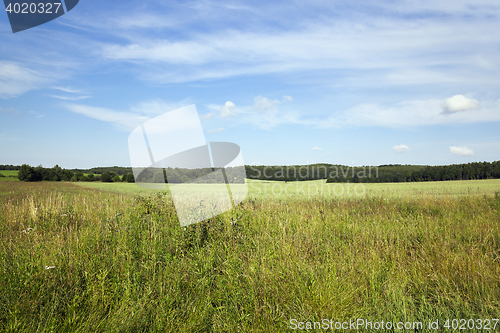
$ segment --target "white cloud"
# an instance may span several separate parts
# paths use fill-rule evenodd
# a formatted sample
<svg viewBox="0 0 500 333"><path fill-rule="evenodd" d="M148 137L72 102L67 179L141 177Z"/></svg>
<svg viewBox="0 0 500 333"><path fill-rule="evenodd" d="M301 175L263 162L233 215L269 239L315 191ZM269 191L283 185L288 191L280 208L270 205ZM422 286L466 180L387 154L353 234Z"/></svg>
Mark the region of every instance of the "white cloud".
<svg viewBox="0 0 500 333"><path fill-rule="evenodd" d="M185 99L178 102L166 102L162 100L156 99L158 100L154 100L143 102L131 107L130 110L134 113L146 115L151 116L158 115L183 107L192 104L189 99Z"/></svg>
<svg viewBox="0 0 500 333"><path fill-rule="evenodd" d="M448 148L450 148L450 152L456 155L463 156L472 156L474 155L474 151L473 150L466 147L462 147L452 146Z"/></svg>
<svg viewBox="0 0 500 333"><path fill-rule="evenodd" d="M289 99L277 100L271 100L265 97L257 96L254 105L245 107L232 107L233 103L229 107L213 104L206 106L215 111L225 110L239 115L237 123L241 125L253 124L263 129L269 129L281 124L298 124L315 128L337 128L346 126L359 127L385 127L394 128L451 124L462 124L488 122L500 122L500 100L486 100L481 103L482 106L473 113L467 112L442 113L442 99L414 100L404 101L391 106L384 106L376 104L360 104L352 108L333 112L330 116L322 116L311 117L278 105Z"/></svg>
<svg viewBox="0 0 500 333"><path fill-rule="evenodd" d="M430 125L453 124L482 123L480 122L500 122L500 100L483 101L482 107L473 112L464 112L442 113L442 100L436 99L430 99L428 100L413 100L400 102L393 106L383 106L376 104L361 104L349 109L335 112L329 117L325 119L300 119L300 123L322 128L328 128L344 126L348 125L358 127L371 127L375 126L396 128L403 127L409 127Z"/></svg>
<svg viewBox="0 0 500 333"><path fill-rule="evenodd" d="M446 99L442 109L446 112L451 113L462 111L478 109L479 107L479 101L475 99L465 97L464 95L454 95L453 97Z"/></svg>
<svg viewBox="0 0 500 333"><path fill-rule="evenodd" d="M45 117L45 115L35 111L30 111L31 115L32 114L37 118L41 118Z"/></svg>
<svg viewBox="0 0 500 333"><path fill-rule="evenodd" d="M138 13L134 15L134 13L130 13L130 15L120 18L114 19L115 25L120 27L124 29L137 28L155 28L155 29L167 27L176 27L176 24L179 24L179 20L175 20L173 16L170 16L169 19L164 19L166 18L157 15L145 13Z"/></svg>
<svg viewBox="0 0 500 333"><path fill-rule="evenodd" d="M67 104L66 107L69 111L84 115L90 118L110 123L123 130L132 130L146 121L156 116L185 106L188 100L186 99L179 102L170 103L160 100L155 100L143 102L136 105L131 106L129 111L118 111L106 108L75 104ZM181 124L189 123L189 121L179 119L178 123Z"/></svg>
<svg viewBox="0 0 500 333"><path fill-rule="evenodd" d="M10 113L15 114L20 114L20 112L11 107L10 108L6 108L0 107L0 112Z"/></svg>
<svg viewBox="0 0 500 333"><path fill-rule="evenodd" d="M316 146L312 148L312 150L316 150L319 151L323 150L323 149L317 146Z"/></svg>
<svg viewBox="0 0 500 333"><path fill-rule="evenodd" d="M388 75L388 80L379 80L378 84L419 84L463 81L468 82L477 78L494 80L494 71L481 74L477 71L467 72L467 68L486 65L491 68L498 68L500 62L491 46L500 42L500 36L493 34L484 35L484 31L495 31L499 25L493 20L477 19L474 23L465 25L460 21L432 19L405 20L395 17L378 17L374 15L338 18L333 21L327 20L301 23L301 27L284 31L264 29L223 29L214 31L193 33L185 40L165 39L138 35L128 44L103 44L99 54L106 58L132 62L148 69L141 72L144 79L162 82L185 82L245 75L332 69L378 70ZM449 64L448 70L442 64Z"/></svg>
<svg viewBox="0 0 500 333"><path fill-rule="evenodd" d="M63 92L69 94L68 96L54 95L48 95L51 97L62 100L73 101L81 100L86 99L91 97L83 90L78 89L74 89L68 86L69 87L53 87L52 89L58 90ZM71 94L77 94L81 96L75 96Z"/></svg>
<svg viewBox="0 0 500 333"><path fill-rule="evenodd" d="M254 105L238 107L233 103L229 101L223 106L215 104L208 104L207 107L212 110L221 112L221 118L226 118L232 115L238 115L238 117L233 119L233 123L237 125L254 125L263 129L270 129L281 124L291 123L298 124L300 123L299 118L296 112L281 109L280 105L286 102L293 101L293 98L285 95L281 100L274 99L274 100L261 96L254 97Z"/></svg>
<svg viewBox="0 0 500 333"><path fill-rule="evenodd" d="M201 119L209 119L213 118L214 114L215 113L209 112L211 113L208 113L202 116Z"/></svg>
<svg viewBox="0 0 500 333"><path fill-rule="evenodd" d="M220 108L220 110L221 118L225 118L230 116L232 115L236 115L236 113L234 113L235 105L234 103L230 101L226 101L225 105Z"/></svg>
<svg viewBox="0 0 500 333"><path fill-rule="evenodd" d="M64 96L52 95L48 95L51 97L62 100L68 100L73 101L85 99L90 98L90 96L78 96L74 97Z"/></svg>
<svg viewBox="0 0 500 333"><path fill-rule="evenodd" d="M158 61L171 64L198 65L209 62L215 58L221 57L220 52L213 47L205 44L191 41L177 42L164 41L146 42L139 44L130 44L125 46L113 45L105 46L103 50L103 57L118 60L125 60Z"/></svg>
<svg viewBox="0 0 500 333"><path fill-rule="evenodd" d="M0 61L0 98L10 98L15 97L34 89L40 89L47 81L40 72L22 66L16 63L12 62Z"/></svg>
<svg viewBox="0 0 500 333"><path fill-rule="evenodd" d="M258 96L254 98L254 104L253 108L258 109L256 110L263 111L273 109L277 107L280 104L287 102L293 101L293 98L285 95L282 100L278 100L276 99L272 100L262 96Z"/></svg>
<svg viewBox="0 0 500 333"><path fill-rule="evenodd" d="M68 93L83 94L87 94L86 93L84 90L74 89L70 87L53 87L53 89L59 90Z"/></svg>
<svg viewBox="0 0 500 333"><path fill-rule="evenodd" d="M398 153L402 153L410 150L408 146L403 144L399 145L396 145L392 147L393 150Z"/></svg>
<svg viewBox="0 0 500 333"><path fill-rule="evenodd" d="M105 108L84 105L70 104L66 105L67 109L75 113L81 114L94 119L102 121L111 123L120 128L126 130L130 130L135 128L140 125L144 122L150 118L148 117L142 116L136 113L128 112L121 112Z"/></svg>
<svg viewBox="0 0 500 333"><path fill-rule="evenodd" d="M207 133L216 133L221 132L225 130L224 128L218 128L220 129L216 129L208 130Z"/></svg>

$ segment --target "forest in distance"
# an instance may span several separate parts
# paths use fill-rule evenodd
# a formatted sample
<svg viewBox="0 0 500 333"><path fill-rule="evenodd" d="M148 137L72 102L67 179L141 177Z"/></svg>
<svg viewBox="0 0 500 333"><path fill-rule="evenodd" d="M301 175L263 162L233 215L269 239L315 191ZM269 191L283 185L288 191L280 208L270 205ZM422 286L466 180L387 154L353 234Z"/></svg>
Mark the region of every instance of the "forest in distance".
<svg viewBox="0 0 500 333"><path fill-rule="evenodd" d="M257 166L245 165L246 179L274 181L305 181L326 179L328 183L340 182L363 183L417 182L428 181L468 180L481 179L500 179L500 161L493 162L478 162L440 166L410 165L386 165L353 167L340 165L322 164L283 166ZM43 181L90 181L113 182L136 182L131 167L97 167L89 169L64 169L57 165L52 168L45 168L41 166L34 167L24 164L20 166L8 165L0 165L0 178L2 170L17 170L19 180L28 182ZM139 175L138 182L162 183L166 178L168 183L182 183L194 181L201 178L206 183L217 183L221 181L220 176L211 169L147 168ZM238 168L224 168L228 183L243 182L242 167Z"/></svg>

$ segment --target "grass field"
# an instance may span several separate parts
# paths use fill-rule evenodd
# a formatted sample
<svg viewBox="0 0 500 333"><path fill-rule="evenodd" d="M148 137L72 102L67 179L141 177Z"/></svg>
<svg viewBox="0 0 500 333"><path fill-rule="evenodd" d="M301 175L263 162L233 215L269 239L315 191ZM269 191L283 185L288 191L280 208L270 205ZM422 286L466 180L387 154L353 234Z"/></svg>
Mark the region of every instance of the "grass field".
<svg viewBox="0 0 500 333"><path fill-rule="evenodd" d="M249 196L254 197L258 196L278 198L282 199L291 197L310 198L320 197L325 198L333 197L340 198L364 198L368 197L409 198L432 196L433 197L452 197L493 195L500 190L500 179L492 179L490 180L452 181L438 182L403 183L357 184L334 183L326 184L325 180L301 182L287 182L248 180ZM74 184L103 191L130 194L148 195L156 191L142 188L133 183L119 183L83 182ZM168 187L163 184L155 184L156 190L168 192Z"/></svg>
<svg viewBox="0 0 500 333"><path fill-rule="evenodd" d="M290 183L251 182L249 197L236 208L208 221L185 228L179 226L171 198L165 191L140 189L134 184L0 182L1 284L0 305L0 330L10 332L279 332L293 331L291 322L347 321L361 319L377 322L421 322L438 321L441 329L448 319L490 319L490 328L500 315L500 186L499 180L473 181L406 184L367 184L363 195L336 194L314 193L314 184L320 190L322 182L311 182L301 189ZM361 328L361 332L381 331Z"/></svg>
<svg viewBox="0 0 500 333"><path fill-rule="evenodd" d="M5 181L18 181L18 180L17 176L18 172L17 170L0 170L0 174L4 176L5 177L1 177L0 175L0 182Z"/></svg>

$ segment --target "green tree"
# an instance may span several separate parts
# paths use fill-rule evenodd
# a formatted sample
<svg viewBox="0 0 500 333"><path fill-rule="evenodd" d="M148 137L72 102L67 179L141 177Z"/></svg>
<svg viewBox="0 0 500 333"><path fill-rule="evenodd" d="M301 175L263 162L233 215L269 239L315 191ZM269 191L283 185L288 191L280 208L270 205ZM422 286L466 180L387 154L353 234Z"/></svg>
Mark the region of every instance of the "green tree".
<svg viewBox="0 0 500 333"><path fill-rule="evenodd" d="M134 175L131 173L129 173L125 175L124 178L126 178L126 181L129 183L133 183L135 182Z"/></svg>
<svg viewBox="0 0 500 333"><path fill-rule="evenodd" d="M112 176L110 172L109 171L105 171L102 175L101 177L101 181L104 182L112 182L113 180L112 181Z"/></svg>
<svg viewBox="0 0 500 333"><path fill-rule="evenodd" d="M34 168L26 164L23 164L19 170L18 175L19 180L22 181L26 181L28 182L35 181L35 172Z"/></svg>

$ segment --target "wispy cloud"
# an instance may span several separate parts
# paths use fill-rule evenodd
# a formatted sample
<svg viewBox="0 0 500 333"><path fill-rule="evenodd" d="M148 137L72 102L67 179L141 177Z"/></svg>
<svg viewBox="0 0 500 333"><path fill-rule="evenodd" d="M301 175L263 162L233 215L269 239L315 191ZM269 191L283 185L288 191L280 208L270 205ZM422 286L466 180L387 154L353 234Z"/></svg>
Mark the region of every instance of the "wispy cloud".
<svg viewBox="0 0 500 333"><path fill-rule="evenodd" d="M460 124L490 122L500 122L500 100L490 100L484 101L483 106L477 109L473 112L463 112L443 113L443 100L435 99L417 100L404 101L392 106L383 106L376 104L361 104L350 109L336 112L326 119L300 119L302 123L324 128L345 126L364 127L394 127L392 128L448 124Z"/></svg>
<svg viewBox="0 0 500 333"><path fill-rule="evenodd" d="M131 62L147 70L142 73L143 78L159 82L184 82L225 78L231 76L333 69L381 70L387 73L387 79L379 83L383 84L453 82L457 77L465 81L469 79L466 68L483 68L485 64L498 68L500 63L489 46L500 42L500 37L493 34L487 36L482 32L495 30L498 26L494 20L476 20L473 25L465 25L458 21L434 19L430 14L426 19L404 20L396 15L390 18L358 15L356 19L339 17L331 21L325 19L301 24L299 29L278 30L236 29L207 32L195 32L186 39L136 37L133 42L125 44L104 44L99 52L103 58ZM450 63L450 69L436 67L444 63ZM475 57L480 49L482 60ZM449 57L450 53L454 55L451 64ZM475 39L470 36L482 36ZM464 50L464 45L471 46Z"/></svg>
<svg viewBox="0 0 500 333"><path fill-rule="evenodd" d="M67 96L49 95L49 96L57 99L64 100L74 101L86 99L90 98L90 96L74 96L76 97Z"/></svg>
<svg viewBox="0 0 500 333"><path fill-rule="evenodd" d="M45 115L35 111L30 111L29 113L33 115L37 118L39 119L45 117Z"/></svg>
<svg viewBox="0 0 500 333"><path fill-rule="evenodd" d="M283 96L282 100L278 100L276 99L272 100L266 97L260 96L255 97L254 101L255 101L253 108L262 111L273 109L277 107L279 105L286 102L290 102L294 99L290 96L285 96L287 95Z"/></svg>
<svg viewBox="0 0 500 333"><path fill-rule="evenodd" d="M210 119L214 117L214 113L210 112L210 113L205 114L200 118L203 119Z"/></svg>
<svg viewBox="0 0 500 333"><path fill-rule="evenodd" d="M218 128L220 129L216 129L208 130L207 133L216 133L221 132L225 130L224 128Z"/></svg>
<svg viewBox="0 0 500 333"><path fill-rule="evenodd" d="M178 102L167 102L160 99L157 99L138 103L138 104L131 106L130 110L134 113L146 115L150 116L154 116L162 114L188 105L193 104L188 98L182 100Z"/></svg>
<svg viewBox="0 0 500 333"><path fill-rule="evenodd" d="M474 151L473 150L466 147L462 147L452 146L448 148L450 148L450 152L456 155L463 156L472 156L474 155Z"/></svg>
<svg viewBox="0 0 500 333"><path fill-rule="evenodd" d="M187 100L183 100L179 102L170 103L160 100L152 100L139 103L130 107L128 111L119 111L106 108L85 105L77 104L67 104L66 107L69 111L84 115L90 118L110 123L116 127L123 130L131 130L135 128L153 117L176 109L187 105Z"/></svg>
<svg viewBox="0 0 500 333"><path fill-rule="evenodd" d="M81 100L91 98L85 90L70 88L72 87L53 87L53 89L61 91L68 94L68 95L64 96L60 95L48 95L51 97L62 100L73 101ZM76 94L80 96L75 96Z"/></svg>
<svg viewBox="0 0 500 333"><path fill-rule="evenodd" d="M6 108L0 107L0 112L8 113L13 114L17 114L15 115L22 114L19 111L14 109L15 108L9 107L11 108Z"/></svg>
<svg viewBox="0 0 500 333"><path fill-rule="evenodd" d="M313 150L319 151L323 150L323 149L317 146L316 146L311 149Z"/></svg>
<svg viewBox="0 0 500 333"><path fill-rule="evenodd" d="M130 130L135 128L140 125L144 122L149 119L149 117L135 113L131 112L122 112L109 109L105 108L83 105L69 104L65 107L70 111L76 113L81 114L90 118L110 123L114 125L118 128L125 130Z"/></svg>
<svg viewBox="0 0 500 333"><path fill-rule="evenodd" d="M212 104L208 104L207 107L215 112L220 112L220 118L227 118L231 116L239 116L234 118L233 124L242 125L253 125L265 129L270 129L281 124L290 123L299 123L296 112L291 112L280 109L280 105L284 103L293 101L292 97L286 95L281 99L271 99L260 95L254 98L254 102L252 105L242 106L238 106L234 103L228 100L224 105Z"/></svg>
<svg viewBox="0 0 500 333"><path fill-rule="evenodd" d="M67 93L82 94L87 94L84 90L78 89L74 89L70 87L54 87L53 89L59 90Z"/></svg>
<svg viewBox="0 0 500 333"><path fill-rule="evenodd" d="M410 150L408 146L403 144L399 145L396 145L391 148L395 151L395 152L400 153L406 152Z"/></svg>
<svg viewBox="0 0 500 333"><path fill-rule="evenodd" d="M463 112L443 113L444 99L413 100L403 101L392 106L384 106L377 104L361 104L349 109L336 111L328 116L320 116L312 117L304 113L294 111L288 107L284 109L281 104L293 100L288 98L278 100L259 96L254 99L254 105L239 107L231 102L224 106L213 104L208 105L209 109L220 111L222 118L232 115L239 115L235 123L241 125L254 125L264 129L270 129L282 124L297 124L315 128L365 127L389 127L394 128L450 124L460 124L490 122L500 122L500 100L484 100L480 109L479 107L472 112Z"/></svg>
<svg viewBox="0 0 500 333"><path fill-rule="evenodd" d="M26 67L14 62L0 61L0 98L10 98L18 96L30 90L42 88L48 81L39 71L30 69Z"/></svg>

